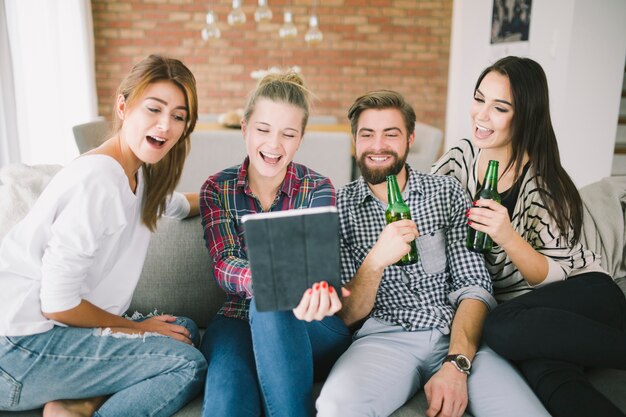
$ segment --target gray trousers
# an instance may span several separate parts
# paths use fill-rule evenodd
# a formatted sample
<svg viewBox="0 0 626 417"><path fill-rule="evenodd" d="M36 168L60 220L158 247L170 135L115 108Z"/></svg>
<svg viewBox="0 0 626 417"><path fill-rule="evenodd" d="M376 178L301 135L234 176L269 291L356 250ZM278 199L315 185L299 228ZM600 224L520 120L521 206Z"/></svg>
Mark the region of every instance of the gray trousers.
<svg viewBox="0 0 626 417"><path fill-rule="evenodd" d="M335 364L323 387L316 404L319 417L388 416L414 395L440 368L442 360L448 353L449 337L436 329L411 332L405 331L401 326L384 323L374 319L368 319L354 337L354 342ZM473 370L468 379L469 402L468 411L475 417L551 417L516 369L507 361L485 346L481 346L473 362Z"/></svg>

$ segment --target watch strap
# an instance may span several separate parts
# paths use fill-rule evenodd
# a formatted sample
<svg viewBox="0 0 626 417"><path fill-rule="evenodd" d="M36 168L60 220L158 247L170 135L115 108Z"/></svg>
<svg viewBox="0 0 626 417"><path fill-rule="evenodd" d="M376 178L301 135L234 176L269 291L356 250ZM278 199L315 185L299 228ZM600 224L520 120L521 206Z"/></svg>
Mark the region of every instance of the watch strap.
<svg viewBox="0 0 626 417"><path fill-rule="evenodd" d="M465 355L459 354L449 354L444 358L443 363L447 362L451 362L455 366L459 372L465 373L466 375L470 375L470 371L472 366L471 361ZM469 365L463 368L459 363L459 358Z"/></svg>

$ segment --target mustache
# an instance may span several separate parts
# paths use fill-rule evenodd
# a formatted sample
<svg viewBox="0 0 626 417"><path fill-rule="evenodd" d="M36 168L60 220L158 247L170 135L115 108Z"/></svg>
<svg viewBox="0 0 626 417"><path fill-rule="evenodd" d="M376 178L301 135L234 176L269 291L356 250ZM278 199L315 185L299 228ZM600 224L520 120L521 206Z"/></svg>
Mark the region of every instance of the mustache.
<svg viewBox="0 0 626 417"><path fill-rule="evenodd" d="M398 153L395 152L391 150L383 150L385 151L380 151L376 152L370 151L365 152L361 155L361 159L364 159L372 155L383 156L391 156L397 158L399 157Z"/></svg>

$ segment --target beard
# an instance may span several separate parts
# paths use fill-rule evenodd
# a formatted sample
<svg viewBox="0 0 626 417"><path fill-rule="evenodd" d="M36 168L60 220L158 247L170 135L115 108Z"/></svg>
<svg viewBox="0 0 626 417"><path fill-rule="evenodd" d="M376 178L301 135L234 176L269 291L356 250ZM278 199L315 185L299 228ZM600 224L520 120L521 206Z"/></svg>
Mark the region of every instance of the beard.
<svg viewBox="0 0 626 417"><path fill-rule="evenodd" d="M376 185L385 182L388 175L396 175L404 168L409 149L407 146L407 150L401 158L395 151L375 152L364 152L357 161L357 165L365 181L369 184ZM384 168L369 168L366 163L368 156L373 154L380 155L387 155L394 158L394 162L389 166Z"/></svg>

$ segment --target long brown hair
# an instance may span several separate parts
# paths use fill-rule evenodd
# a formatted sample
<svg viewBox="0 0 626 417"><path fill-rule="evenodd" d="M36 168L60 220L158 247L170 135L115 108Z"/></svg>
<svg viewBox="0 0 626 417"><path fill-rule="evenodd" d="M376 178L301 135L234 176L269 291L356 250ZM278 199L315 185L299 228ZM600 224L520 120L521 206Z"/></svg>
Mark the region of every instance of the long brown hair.
<svg viewBox="0 0 626 417"><path fill-rule="evenodd" d="M188 114L185 128L181 137L171 150L156 164L142 164L145 186L145 198L142 210L142 221L151 231L155 230L158 218L163 214L166 206L166 197L173 192L181 176L185 160L190 148L190 136L194 129L198 115L198 104L195 78L189 69L179 60L156 55L150 55L135 65L121 83L115 96L123 95L128 106L133 106L150 84L161 81L169 81L179 87L185 98ZM123 123L117 116L114 108L113 112L114 132L119 132Z"/></svg>
<svg viewBox="0 0 626 417"><path fill-rule="evenodd" d="M530 161L536 171L539 189L549 212L555 220L562 235L568 237L572 245L579 241L582 224L582 201L575 185L561 164L557 141L551 121L547 78L541 66L532 59L512 56L508 56L499 60L483 71L476 83L474 93L486 75L493 71L508 77L512 96L514 111L512 122L512 155L506 166L505 171L515 166L515 178L520 177L525 152L529 157ZM573 229L573 235L569 232Z"/></svg>

